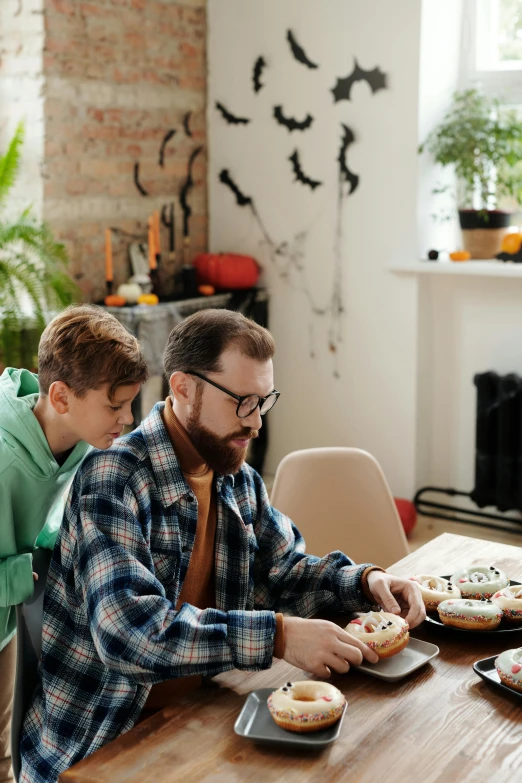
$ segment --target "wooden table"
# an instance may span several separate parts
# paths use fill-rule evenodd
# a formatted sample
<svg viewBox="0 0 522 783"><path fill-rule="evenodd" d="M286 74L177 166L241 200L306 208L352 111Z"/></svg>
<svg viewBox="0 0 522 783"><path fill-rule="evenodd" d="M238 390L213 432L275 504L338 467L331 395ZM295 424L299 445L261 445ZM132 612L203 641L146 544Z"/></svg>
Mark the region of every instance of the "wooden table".
<svg viewBox="0 0 522 783"><path fill-rule="evenodd" d="M471 668L474 661L498 653L506 647L522 645L522 633L507 637L465 638L422 624L412 635L439 645L440 655L415 673L396 683L387 683L355 671L331 680L347 696L348 707L339 739L323 751L310 753L259 746L234 734L233 725L249 692L260 687L277 687L287 680L304 679L309 676L281 660L265 672L246 673L235 670L216 677L213 683L183 697L178 705L163 710L61 775L59 783L142 783L149 780L153 783L258 783L282 781L286 783L349 781L360 783L483 783L520 783L522 779L522 703L515 697L505 696L481 680ZM513 579L522 580L522 548L449 534L443 534L389 568L392 573L407 576L416 573L448 574L462 564L495 563Z"/></svg>

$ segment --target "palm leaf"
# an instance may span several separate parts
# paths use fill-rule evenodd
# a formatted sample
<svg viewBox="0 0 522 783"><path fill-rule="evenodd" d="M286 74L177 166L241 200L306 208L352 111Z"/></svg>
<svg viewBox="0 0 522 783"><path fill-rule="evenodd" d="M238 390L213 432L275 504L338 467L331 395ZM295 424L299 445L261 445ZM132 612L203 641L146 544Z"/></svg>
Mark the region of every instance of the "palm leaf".
<svg viewBox="0 0 522 783"><path fill-rule="evenodd" d="M8 193L14 184L18 172L20 160L20 149L23 142L24 134L23 124L21 122L17 127L14 135L5 154L0 157L0 204L4 203Z"/></svg>
<svg viewBox="0 0 522 783"><path fill-rule="evenodd" d="M6 220L0 213L0 359L5 364L20 365L23 360L33 367L39 337L51 313L61 309L78 298L78 288L67 273L68 259L64 245L56 241L49 226L38 222L28 206L17 218ZM0 207L15 180L20 160L20 149L23 139L23 126L19 125L6 153L0 157Z"/></svg>

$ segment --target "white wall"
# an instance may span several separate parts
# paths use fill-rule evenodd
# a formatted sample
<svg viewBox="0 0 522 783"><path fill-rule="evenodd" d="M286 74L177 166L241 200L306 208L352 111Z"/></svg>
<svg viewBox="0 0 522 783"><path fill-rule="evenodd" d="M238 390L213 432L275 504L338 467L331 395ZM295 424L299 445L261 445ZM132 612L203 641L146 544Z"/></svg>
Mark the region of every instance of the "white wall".
<svg viewBox="0 0 522 783"><path fill-rule="evenodd" d="M463 0L424 0L422 5L419 83L419 139L422 143L444 115L450 103L453 92L458 88L461 62L461 43L467 32L462 30ZM434 442L440 443L442 432L446 432L446 420L437 421L434 430L434 409L446 404L446 393L441 397L439 379L440 363L434 364L433 356L441 328L439 303L432 311L432 294L429 278L419 280L417 391L417 444L416 483L418 487L435 483L436 464L442 456L435 447ZM454 195L455 179L452 171L435 166L429 154L424 153L419 159L418 198L417 203L418 257L423 259L431 248L450 252L460 246L460 232ZM433 188L448 184L452 190L445 194L432 195ZM448 461L446 452L441 464L447 467ZM452 215L453 219L441 221L442 216ZM448 386L445 379L443 387Z"/></svg>
<svg viewBox="0 0 522 783"><path fill-rule="evenodd" d="M322 0L209 0L209 72L208 111L210 150L209 186L210 244L213 251L231 250L251 253L261 261L271 294L271 328L277 340L276 385L283 394L272 414L268 468L274 470L282 457L295 448L324 445L352 445L370 450L380 461L395 494L411 495L415 488L417 321L417 281L413 278L399 278L386 271L389 264L413 261L417 253L416 219L420 18L421 4L413 0L391 3L386 0ZM342 290L346 311L340 323L342 343L337 354L339 378L334 377L335 357L328 349L328 319L312 315L305 295L279 276L249 209L238 209L229 191L216 179L220 170L227 167L245 193L252 195L271 236L278 242L291 239L297 232L312 226L303 261L305 278L317 304L326 304L333 288L337 156L341 121L352 127L358 140L348 153L350 168L361 176L359 188L346 202L343 215ZM366 84L355 84L352 101L334 104L330 88L353 68L353 56L368 70L378 65L388 76L389 88L372 95ZM309 112L316 118L312 129L303 134L290 133L275 123L270 114L277 103L300 118ZM286 159L297 145L308 173L327 183L315 192L294 183ZM311 59L322 65L311 71L291 58L286 38L286 29L291 28ZM214 108L215 100L221 101L234 113L254 119L250 126L228 126ZM252 64L260 54L269 62L264 74L265 88L256 96L251 87ZM315 358L310 358L310 329L314 334ZM299 278L290 277L295 287Z"/></svg>
<svg viewBox="0 0 522 783"><path fill-rule="evenodd" d="M43 52L44 32L43 0L0 0L0 48L1 52L0 73L0 151L4 153L18 123L23 120L25 124L25 135L20 172L6 207L9 213L16 214L32 204L35 216L41 218L43 209L43 184L42 167L44 152Z"/></svg>
<svg viewBox="0 0 522 783"><path fill-rule="evenodd" d="M427 358L432 366L432 403L429 420L429 437L425 444L429 460L424 482L444 487L449 486L466 491L474 487L474 462L476 395L473 378L476 373L493 370L501 374L512 372L522 373L522 279L470 278L463 277L458 279L439 278L425 281L422 299L426 304L422 317L430 324L431 340L425 342Z"/></svg>
<svg viewBox="0 0 522 783"><path fill-rule="evenodd" d="M432 485L468 491L474 487L474 466L476 394L473 378L476 373L495 370L501 374L512 372L522 373L522 280L466 277L432 277L425 275L419 284L419 384L417 442L417 486ZM421 57L420 139L437 123L447 105L452 91L459 85L459 72L461 45L469 47L469 18L464 16L462 32L460 28L461 4L448 0L433 4L423 6ZM459 246L461 232L453 226L444 227L429 220L428 213L436 209L439 202L430 198L431 185L441 177L427 159L421 162L419 185L419 242L424 251L431 245L451 249ZM444 57L440 57L440 40L444 40ZM466 501L449 501L467 506Z"/></svg>

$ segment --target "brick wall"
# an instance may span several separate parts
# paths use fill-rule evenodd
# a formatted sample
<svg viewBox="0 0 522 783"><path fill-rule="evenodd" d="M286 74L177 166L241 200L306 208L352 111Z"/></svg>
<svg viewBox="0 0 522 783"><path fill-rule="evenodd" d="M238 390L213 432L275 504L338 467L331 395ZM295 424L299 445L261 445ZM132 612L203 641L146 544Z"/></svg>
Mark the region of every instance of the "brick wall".
<svg viewBox="0 0 522 783"><path fill-rule="evenodd" d="M104 296L104 230L108 225L133 233L146 232L146 216L166 202L175 201L178 251L181 247L182 218L178 195L186 175L188 158L195 145L205 145L193 168L195 186L191 193L191 255L207 247L205 100L206 96L206 0L43 0L45 25L43 64L45 79L45 138L43 203L45 217L69 249L74 276L87 300L96 301ZM127 239L113 238L115 286L128 277ZM177 132L166 148L164 169L159 166L159 148L166 131L173 127ZM151 195L143 197L134 186L133 174L135 161L140 162L140 180ZM168 290L172 280L172 268L167 262L162 269L163 283ZM192 139L184 133L182 119L190 110Z"/></svg>

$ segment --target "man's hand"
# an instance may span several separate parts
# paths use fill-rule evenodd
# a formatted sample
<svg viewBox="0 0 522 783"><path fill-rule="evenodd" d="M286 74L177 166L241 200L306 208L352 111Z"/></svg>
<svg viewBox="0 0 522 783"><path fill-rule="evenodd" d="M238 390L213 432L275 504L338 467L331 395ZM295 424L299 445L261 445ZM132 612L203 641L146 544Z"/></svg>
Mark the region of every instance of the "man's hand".
<svg viewBox="0 0 522 783"><path fill-rule="evenodd" d="M33 573L33 577L34 581L38 581L39 578L37 573L35 572L31 572Z"/></svg>
<svg viewBox="0 0 522 783"><path fill-rule="evenodd" d="M284 623L285 645L284 660L319 677L326 678L330 676L331 672L346 673L352 665L362 664L363 658L374 664L379 660L377 654L361 641L335 624L325 620L304 619L295 617L284 617Z"/></svg>
<svg viewBox="0 0 522 783"><path fill-rule="evenodd" d="M368 574L368 587L375 599L375 603L380 605L384 611L400 615L405 618L412 629L426 619L426 611L421 596L419 585L411 580L397 577L387 573L378 571L373 571Z"/></svg>

